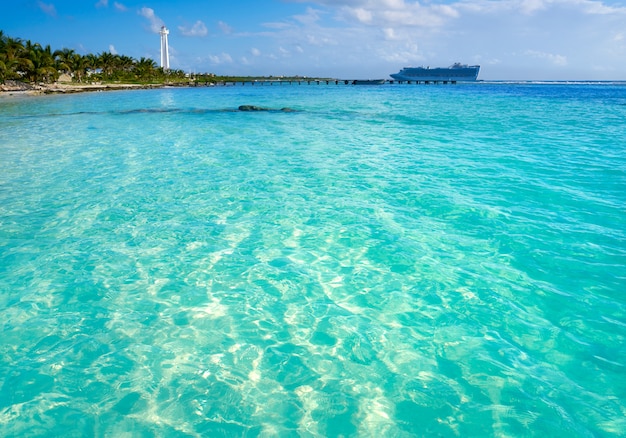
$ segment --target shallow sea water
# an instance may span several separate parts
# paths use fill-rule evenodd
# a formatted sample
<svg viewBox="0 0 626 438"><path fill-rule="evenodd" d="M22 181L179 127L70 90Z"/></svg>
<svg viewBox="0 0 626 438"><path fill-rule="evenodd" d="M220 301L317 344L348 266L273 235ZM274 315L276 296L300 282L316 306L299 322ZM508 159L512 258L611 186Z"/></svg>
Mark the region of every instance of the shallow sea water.
<svg viewBox="0 0 626 438"><path fill-rule="evenodd" d="M169 89L0 99L0 428L2 436L316 437L511 436L626 436L626 86L611 84L475 84L446 85L321 86L309 85ZM297 111L241 112L235 109L245 104Z"/></svg>

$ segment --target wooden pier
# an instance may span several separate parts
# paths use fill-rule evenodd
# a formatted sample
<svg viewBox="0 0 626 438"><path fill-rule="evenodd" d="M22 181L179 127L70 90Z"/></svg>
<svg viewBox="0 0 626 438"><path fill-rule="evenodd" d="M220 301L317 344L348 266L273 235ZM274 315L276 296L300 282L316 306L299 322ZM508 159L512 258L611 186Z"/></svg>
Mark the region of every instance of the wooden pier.
<svg viewBox="0 0 626 438"><path fill-rule="evenodd" d="M268 79L266 80L240 81L225 82L223 81L190 81L189 86L271 86L314 85L354 85L363 86L361 85L373 86L389 84L404 84L408 85L413 84L419 85L420 84L437 84L455 84L458 82L445 80L437 81L408 81L386 80L355 80L325 79L299 79L295 80L291 79L286 80L276 79Z"/></svg>

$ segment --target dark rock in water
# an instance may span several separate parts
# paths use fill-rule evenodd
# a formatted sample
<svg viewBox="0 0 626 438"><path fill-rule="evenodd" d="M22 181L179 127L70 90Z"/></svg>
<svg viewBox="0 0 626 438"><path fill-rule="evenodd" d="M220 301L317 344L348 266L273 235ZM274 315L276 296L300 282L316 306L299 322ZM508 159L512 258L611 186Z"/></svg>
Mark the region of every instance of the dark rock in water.
<svg viewBox="0 0 626 438"><path fill-rule="evenodd" d="M274 109L270 108L262 107L251 105L242 105L238 107L239 112L240 111L271 111L292 112L297 112L294 109L286 107L279 110Z"/></svg>
<svg viewBox="0 0 626 438"><path fill-rule="evenodd" d="M270 108L260 107L252 105L242 105L237 108L241 111L270 111Z"/></svg>

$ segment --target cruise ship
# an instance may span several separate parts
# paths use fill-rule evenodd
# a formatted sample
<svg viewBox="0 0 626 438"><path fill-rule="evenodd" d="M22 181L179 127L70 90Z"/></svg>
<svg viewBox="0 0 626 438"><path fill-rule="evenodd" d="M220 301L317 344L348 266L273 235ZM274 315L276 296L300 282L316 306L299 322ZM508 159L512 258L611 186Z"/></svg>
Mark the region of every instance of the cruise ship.
<svg viewBox="0 0 626 438"><path fill-rule="evenodd" d="M400 72L389 75L394 79L400 81L475 81L479 73L480 65L469 66L464 64L456 63L448 67L439 67L435 68L425 67L405 67Z"/></svg>

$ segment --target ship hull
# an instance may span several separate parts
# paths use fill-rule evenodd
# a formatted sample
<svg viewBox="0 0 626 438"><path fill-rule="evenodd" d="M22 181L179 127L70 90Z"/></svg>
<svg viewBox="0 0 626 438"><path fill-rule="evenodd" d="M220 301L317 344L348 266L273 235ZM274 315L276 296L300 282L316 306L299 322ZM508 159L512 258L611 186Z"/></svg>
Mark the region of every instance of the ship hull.
<svg viewBox="0 0 626 438"><path fill-rule="evenodd" d="M431 81L435 82L440 81L476 81L481 66L469 66L456 64L450 67L445 68L405 67L400 72L389 75L394 79L400 81Z"/></svg>

